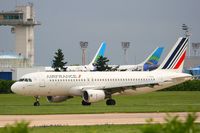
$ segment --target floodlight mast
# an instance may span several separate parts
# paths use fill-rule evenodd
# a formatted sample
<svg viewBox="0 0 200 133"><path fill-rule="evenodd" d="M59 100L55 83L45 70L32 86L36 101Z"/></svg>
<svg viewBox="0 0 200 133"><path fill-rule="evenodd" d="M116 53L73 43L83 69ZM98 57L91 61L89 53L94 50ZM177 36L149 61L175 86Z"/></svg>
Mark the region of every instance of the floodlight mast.
<svg viewBox="0 0 200 133"><path fill-rule="evenodd" d="M127 56L126 58L127 54L127 50L130 46L130 42L121 42L121 45L124 52L124 63L127 64Z"/></svg>
<svg viewBox="0 0 200 133"><path fill-rule="evenodd" d="M188 38L188 57L192 56L191 55L191 51L190 48L191 50L190 43L190 35L191 35L189 30L191 29L185 24L182 24L182 29L184 32L184 36Z"/></svg>
<svg viewBox="0 0 200 133"><path fill-rule="evenodd" d="M84 41L80 41L80 46L82 50L82 65L85 65L86 63L86 50L88 46L88 42Z"/></svg>
<svg viewBox="0 0 200 133"><path fill-rule="evenodd" d="M200 43L192 43L193 55L194 56L199 56L199 53Z"/></svg>

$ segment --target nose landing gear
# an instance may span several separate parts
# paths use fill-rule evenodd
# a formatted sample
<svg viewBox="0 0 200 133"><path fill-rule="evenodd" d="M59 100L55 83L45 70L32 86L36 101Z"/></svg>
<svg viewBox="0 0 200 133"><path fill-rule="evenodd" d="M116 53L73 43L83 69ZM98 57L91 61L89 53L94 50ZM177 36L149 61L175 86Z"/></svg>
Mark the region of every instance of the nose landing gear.
<svg viewBox="0 0 200 133"><path fill-rule="evenodd" d="M40 106L39 98L41 98L39 96L35 96L36 101L35 101L33 105L36 106Z"/></svg>

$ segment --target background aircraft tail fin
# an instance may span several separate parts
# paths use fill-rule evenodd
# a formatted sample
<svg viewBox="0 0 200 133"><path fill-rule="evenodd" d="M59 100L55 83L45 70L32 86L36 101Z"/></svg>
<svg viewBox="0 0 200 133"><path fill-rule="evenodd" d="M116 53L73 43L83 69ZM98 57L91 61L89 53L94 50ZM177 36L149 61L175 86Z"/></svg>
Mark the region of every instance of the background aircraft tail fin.
<svg viewBox="0 0 200 133"><path fill-rule="evenodd" d="M90 63L89 65L93 65L95 62L96 64L96 62L100 56L104 56L106 45L106 43L104 42L102 42L101 45L98 50L93 59Z"/></svg>
<svg viewBox="0 0 200 133"><path fill-rule="evenodd" d="M159 61L164 48L162 47L157 47L148 57L142 64L141 62L141 66L143 66L143 70L146 71L152 69L152 70L157 68L158 67L158 63Z"/></svg>
<svg viewBox="0 0 200 133"><path fill-rule="evenodd" d="M171 50L166 57L162 63L159 67L158 69L165 69L172 70L178 72L182 72L183 70L183 66L186 55L186 52L188 44L188 38L182 37L180 37Z"/></svg>

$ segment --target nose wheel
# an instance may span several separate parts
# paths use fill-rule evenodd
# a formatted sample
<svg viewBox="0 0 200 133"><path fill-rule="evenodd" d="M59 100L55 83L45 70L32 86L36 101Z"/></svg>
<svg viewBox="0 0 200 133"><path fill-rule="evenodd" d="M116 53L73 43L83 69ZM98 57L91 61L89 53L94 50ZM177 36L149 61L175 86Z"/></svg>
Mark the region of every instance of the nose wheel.
<svg viewBox="0 0 200 133"><path fill-rule="evenodd" d="M40 106L39 97L40 96L35 96L36 101L35 101L33 105L36 106Z"/></svg>

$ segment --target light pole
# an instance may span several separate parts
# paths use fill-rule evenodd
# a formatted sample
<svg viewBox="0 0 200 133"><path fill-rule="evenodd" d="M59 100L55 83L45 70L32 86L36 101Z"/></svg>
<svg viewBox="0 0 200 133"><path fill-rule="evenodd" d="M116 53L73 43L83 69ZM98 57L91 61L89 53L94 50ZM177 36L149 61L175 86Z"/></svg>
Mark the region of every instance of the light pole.
<svg viewBox="0 0 200 133"><path fill-rule="evenodd" d="M184 36L188 38L188 57L192 56L191 55L190 46L190 34L189 29L190 29L186 24L182 24L182 30L185 31L184 35L186 35Z"/></svg>
<svg viewBox="0 0 200 133"><path fill-rule="evenodd" d="M82 50L82 65L85 65L86 63L86 50L88 46L88 42L82 41L80 41L80 46Z"/></svg>
<svg viewBox="0 0 200 133"><path fill-rule="evenodd" d="M122 48L124 51L124 63L127 64L127 60L126 53L127 55L127 50L130 46L130 42L121 42Z"/></svg>

